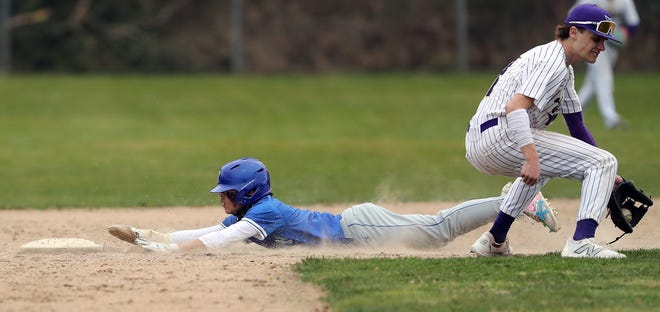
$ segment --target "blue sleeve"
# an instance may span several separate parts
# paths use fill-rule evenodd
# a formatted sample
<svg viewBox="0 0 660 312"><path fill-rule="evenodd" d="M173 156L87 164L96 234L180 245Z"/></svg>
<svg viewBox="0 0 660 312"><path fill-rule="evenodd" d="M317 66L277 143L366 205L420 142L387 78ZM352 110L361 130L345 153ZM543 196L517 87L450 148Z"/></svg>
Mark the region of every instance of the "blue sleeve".
<svg viewBox="0 0 660 312"><path fill-rule="evenodd" d="M230 226L230 225L234 224L238 221L237 217L233 215L228 215L222 222L222 224L226 227Z"/></svg>
<svg viewBox="0 0 660 312"><path fill-rule="evenodd" d="M286 221L282 215L278 211L267 205L258 205L251 208L246 214L244 218L250 219L259 227L266 233L265 237L266 236L271 234L285 225Z"/></svg>

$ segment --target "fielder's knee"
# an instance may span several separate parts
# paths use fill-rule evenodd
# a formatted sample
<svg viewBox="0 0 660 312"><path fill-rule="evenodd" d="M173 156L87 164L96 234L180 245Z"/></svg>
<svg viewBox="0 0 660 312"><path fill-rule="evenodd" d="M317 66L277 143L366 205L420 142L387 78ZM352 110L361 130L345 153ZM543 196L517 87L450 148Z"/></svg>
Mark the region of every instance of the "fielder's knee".
<svg viewBox="0 0 660 312"><path fill-rule="evenodd" d="M609 169L616 173L617 168L618 166L618 162L615 156L609 152L604 150L601 150L600 156L597 160L596 166L605 169L603 170L607 170Z"/></svg>

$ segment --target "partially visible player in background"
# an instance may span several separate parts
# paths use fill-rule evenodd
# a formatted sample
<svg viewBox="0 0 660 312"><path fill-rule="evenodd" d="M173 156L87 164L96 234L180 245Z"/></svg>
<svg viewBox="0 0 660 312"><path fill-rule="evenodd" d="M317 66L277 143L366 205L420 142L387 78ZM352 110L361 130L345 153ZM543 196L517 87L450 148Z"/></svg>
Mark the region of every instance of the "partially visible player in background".
<svg viewBox="0 0 660 312"><path fill-rule="evenodd" d="M330 213L299 209L284 204L272 195L269 172L262 162L253 158L242 158L225 164L218 173L218 185L209 192L217 193L228 216L219 224L204 228L164 233L122 225L109 226L108 231L114 236L153 251L164 252L222 248L237 242L248 241L270 248L297 245L318 245L322 244L349 245L364 247L377 247L389 245L417 248L435 248L444 246L458 237L494 220L502 200L502 196L467 201L449 209L438 211L437 215L408 214L400 215L371 203L367 203L353 206L336 215ZM555 232L560 228L550 204L539 193L536 201L526 209L526 214ZM503 193L509 191L505 186Z"/></svg>
<svg viewBox="0 0 660 312"><path fill-rule="evenodd" d="M587 107L595 95L601 115L607 128L612 129L625 128L626 124L621 118L616 109L614 97L614 68L622 45L606 41L606 48L597 59L595 63L588 63L583 84L578 93L583 109ZM577 0L576 5L591 3L599 6L607 11L617 26L613 36L624 44L628 41L629 37L635 33L639 25L640 19L633 0Z"/></svg>
<svg viewBox="0 0 660 312"><path fill-rule="evenodd" d="M551 178L565 178L581 182L581 196L575 232L567 241L561 254L565 257L624 258L625 255L598 245L595 239L595 232L606 211L606 206L615 183L620 183L624 181L617 173L617 159L608 151L598 148L594 139L583 121L580 102L575 89L573 64L584 62L594 63L604 49L606 40L617 40L612 35L616 25L609 19L609 13L596 5L584 4L571 10L564 22L555 29L555 40L528 50L504 68L486 92L470 122L465 140L467 160L479 171L491 175L518 177L514 182L509 193L505 196L498 215L492 226L473 244L471 251L480 256L510 255L511 251L507 235L512 224L534 197ZM565 118L571 137L545 129L561 114Z"/></svg>

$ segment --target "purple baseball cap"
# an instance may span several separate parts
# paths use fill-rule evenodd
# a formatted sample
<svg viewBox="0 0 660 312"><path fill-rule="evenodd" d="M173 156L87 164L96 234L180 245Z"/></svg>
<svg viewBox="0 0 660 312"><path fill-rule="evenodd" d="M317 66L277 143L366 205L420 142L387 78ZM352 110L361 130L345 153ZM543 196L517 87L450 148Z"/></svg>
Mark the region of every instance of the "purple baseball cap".
<svg viewBox="0 0 660 312"><path fill-rule="evenodd" d="M614 30L616 25L611 19L610 14L605 10L594 4L583 4L574 7L569 13L565 21L566 24L585 29L597 35L621 44L622 42L613 36Z"/></svg>

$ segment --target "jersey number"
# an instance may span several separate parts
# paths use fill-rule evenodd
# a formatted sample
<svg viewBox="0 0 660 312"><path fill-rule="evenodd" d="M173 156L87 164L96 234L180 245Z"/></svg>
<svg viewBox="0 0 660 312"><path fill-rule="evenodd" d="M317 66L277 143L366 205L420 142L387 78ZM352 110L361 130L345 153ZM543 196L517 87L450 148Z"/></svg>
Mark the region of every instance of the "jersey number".
<svg viewBox="0 0 660 312"><path fill-rule="evenodd" d="M556 119L558 115L559 107L555 107L552 112L553 113L548 113L548 120L545 125L547 126L551 123ZM553 101L556 103L560 103L561 99L559 98L557 98Z"/></svg>

